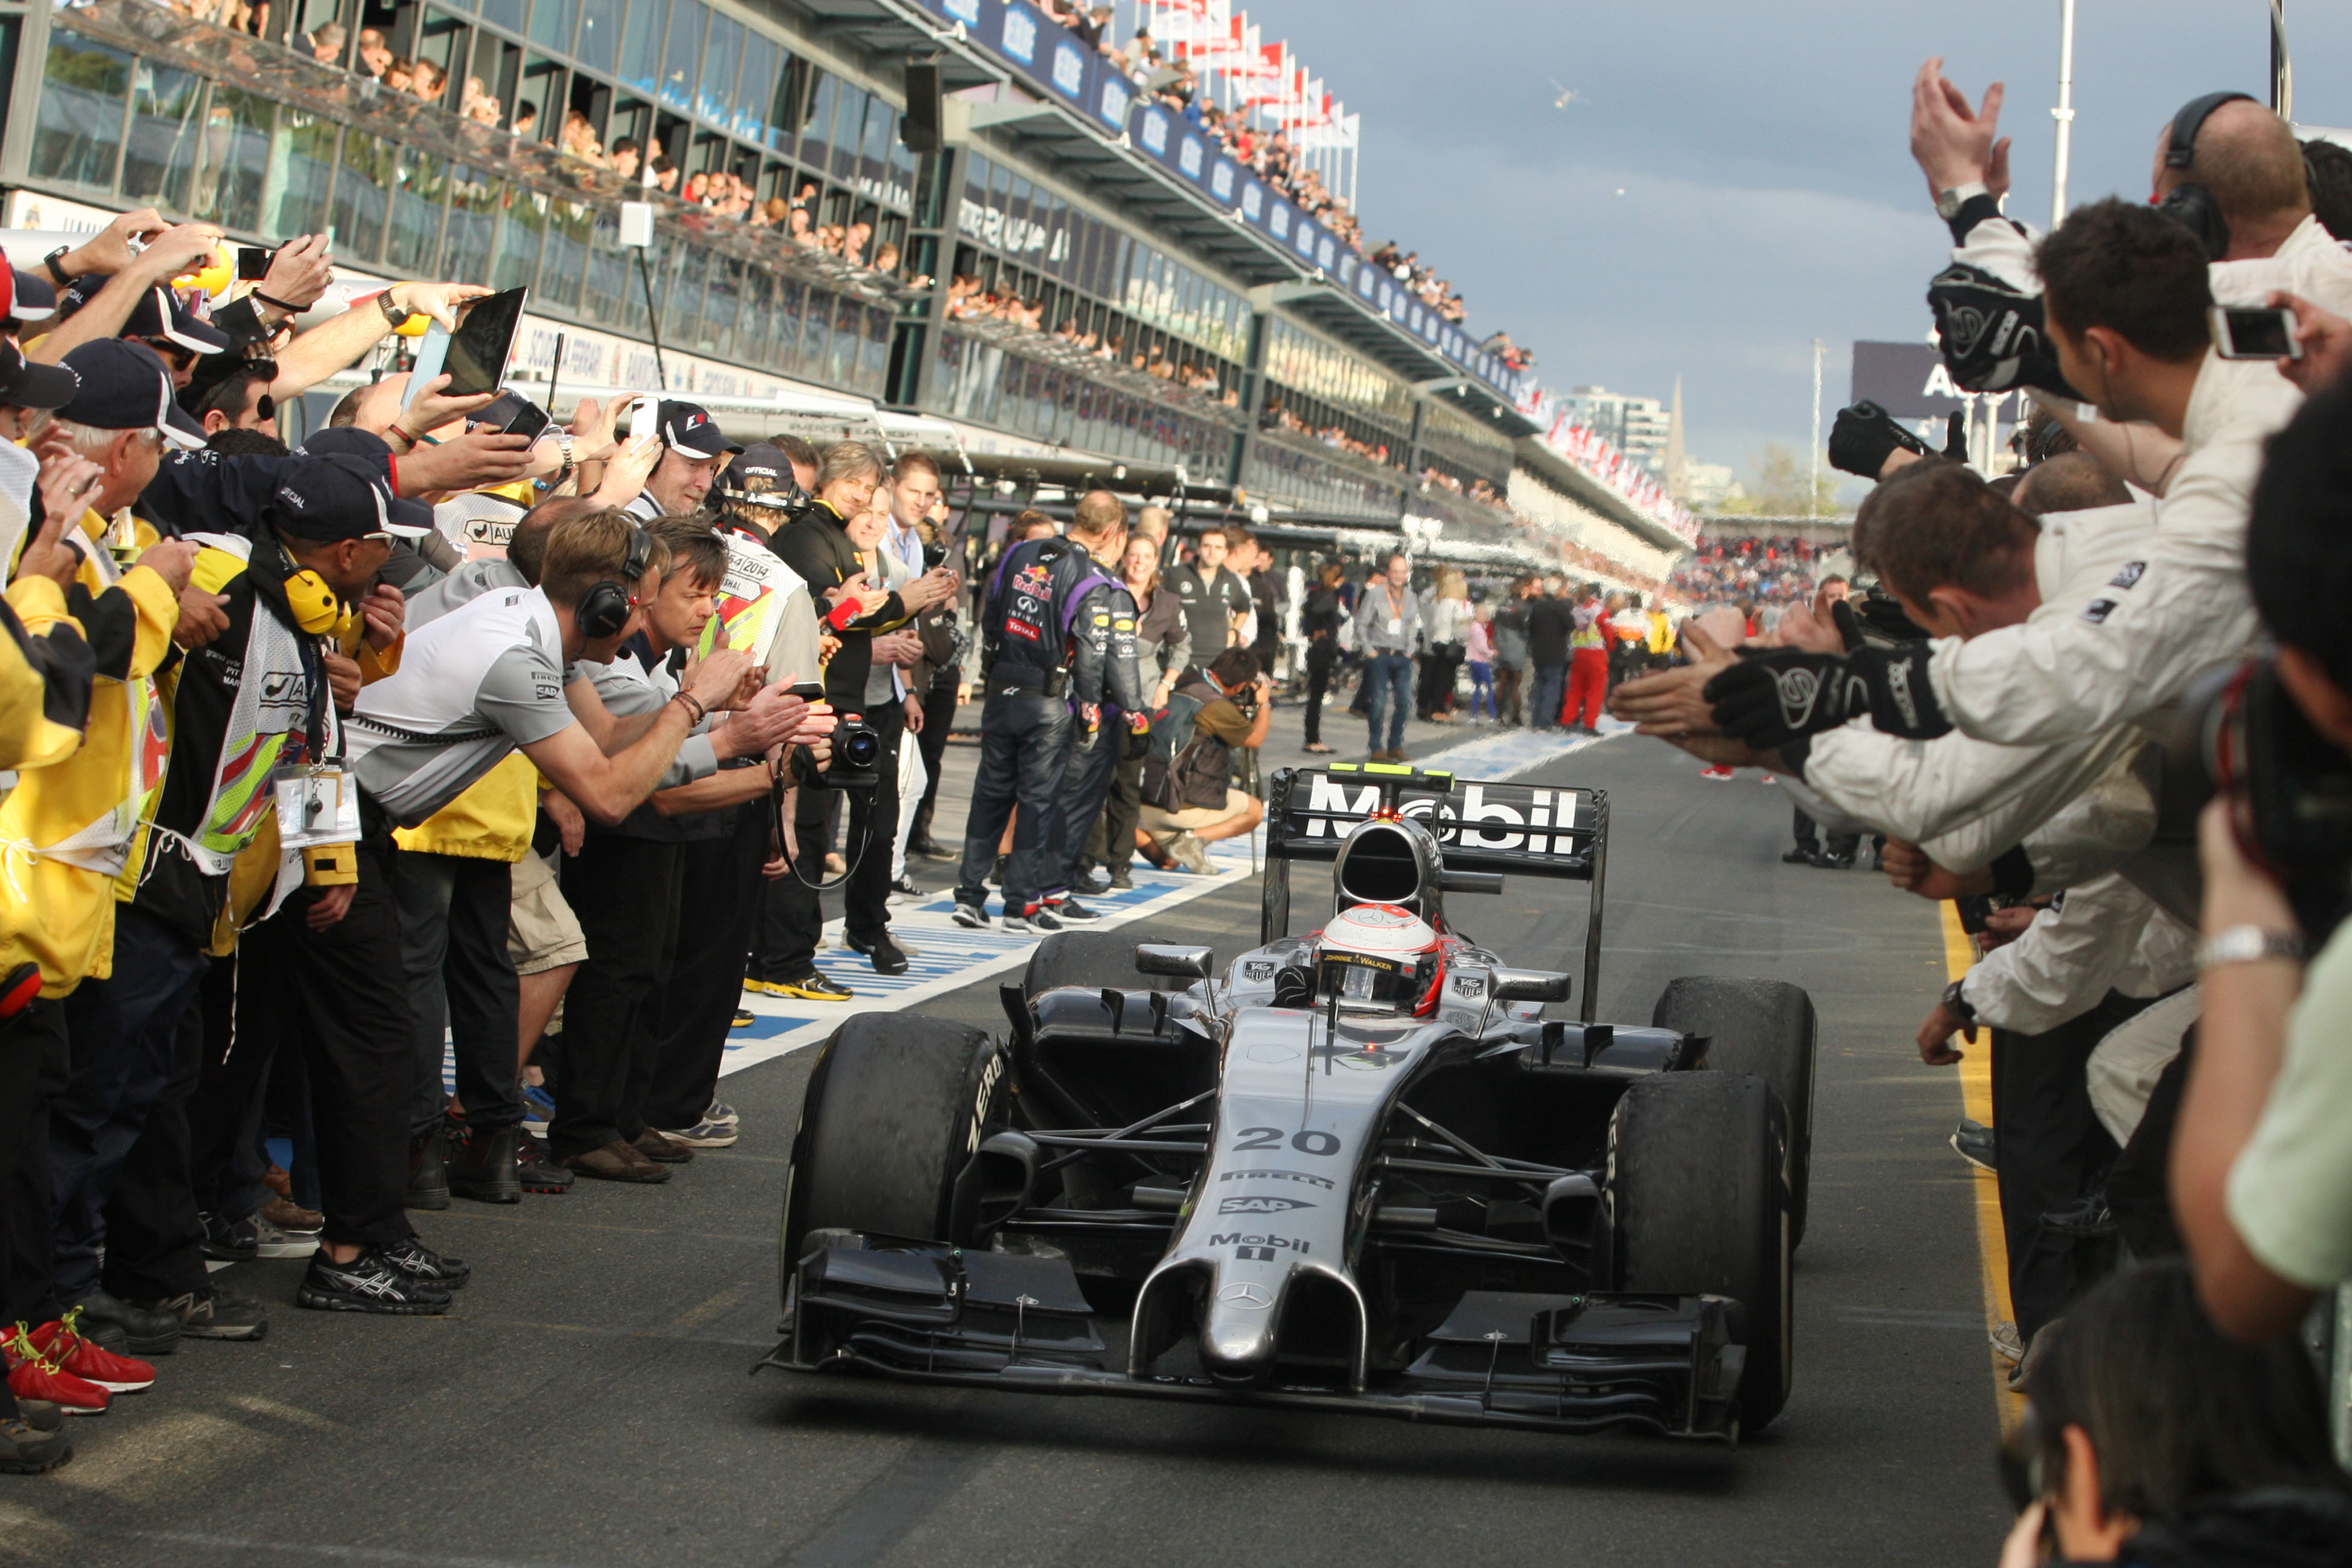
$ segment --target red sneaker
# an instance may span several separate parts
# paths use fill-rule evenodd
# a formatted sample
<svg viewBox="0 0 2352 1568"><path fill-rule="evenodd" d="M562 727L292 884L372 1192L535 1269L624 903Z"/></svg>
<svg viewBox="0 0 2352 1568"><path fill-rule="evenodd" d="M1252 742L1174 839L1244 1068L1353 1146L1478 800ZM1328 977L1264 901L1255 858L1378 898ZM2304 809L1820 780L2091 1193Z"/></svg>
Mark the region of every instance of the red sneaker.
<svg viewBox="0 0 2352 1568"><path fill-rule="evenodd" d="M56 1404L65 1414L79 1415L102 1415L108 1409L111 1396L107 1390L79 1376L62 1371L55 1360L37 1350L20 1324L9 1333L4 1359L8 1366L7 1382L11 1394L18 1399L42 1400Z"/></svg>
<svg viewBox="0 0 2352 1568"><path fill-rule="evenodd" d="M32 1331L30 1342L64 1373L84 1380L111 1394L142 1393L155 1382L155 1370L149 1362L111 1352L78 1332L81 1309L76 1306L63 1318Z"/></svg>
<svg viewBox="0 0 2352 1568"><path fill-rule="evenodd" d="M1706 767L1702 769L1699 776L1712 782L1723 782L1735 778L1735 771L1730 767L1717 764Z"/></svg>

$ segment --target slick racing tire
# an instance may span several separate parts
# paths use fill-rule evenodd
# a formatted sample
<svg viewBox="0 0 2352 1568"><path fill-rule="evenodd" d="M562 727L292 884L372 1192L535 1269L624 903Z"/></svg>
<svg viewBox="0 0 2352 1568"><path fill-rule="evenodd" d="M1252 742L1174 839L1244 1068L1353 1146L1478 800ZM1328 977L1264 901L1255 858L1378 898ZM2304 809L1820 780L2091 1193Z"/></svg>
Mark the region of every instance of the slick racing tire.
<svg viewBox="0 0 2352 1568"><path fill-rule="evenodd" d="M1067 986L1104 989L1172 991L1181 989L1177 977L1142 974L1136 965L1135 949L1139 943L1160 940L1151 934L1129 929L1116 931L1065 931L1049 934L1031 956L1023 982L1024 995L1032 1003L1045 991Z"/></svg>
<svg viewBox="0 0 2352 1568"><path fill-rule="evenodd" d="M1773 1419L1784 1405L1791 1384L1791 1250L1784 1167L1785 1114L1765 1080L1752 1074L1664 1073L1633 1082L1618 1103L1610 1127L1607 1210L1617 1288L1627 1292L1728 1296L1741 1302L1747 1360L1738 1391L1741 1427L1753 1432Z"/></svg>
<svg viewBox="0 0 2352 1568"><path fill-rule="evenodd" d="M977 1150L1006 1120L1008 1060L985 1031L944 1020L898 1014L860 1016L845 1020L824 1047L809 1079L787 1175L781 1239L784 1279L789 1283L814 1231L839 1230L904 1241L961 1245L970 1240L979 1195Z"/></svg>
<svg viewBox="0 0 2352 1568"><path fill-rule="evenodd" d="M1817 1021L1809 994L1795 985L1768 979L1683 975L1670 982L1654 1008L1653 1026L1710 1037L1706 1067L1714 1071L1753 1074L1764 1078L1780 1098L1789 1118L1791 1247L1801 1245L1806 1226L1814 1094Z"/></svg>

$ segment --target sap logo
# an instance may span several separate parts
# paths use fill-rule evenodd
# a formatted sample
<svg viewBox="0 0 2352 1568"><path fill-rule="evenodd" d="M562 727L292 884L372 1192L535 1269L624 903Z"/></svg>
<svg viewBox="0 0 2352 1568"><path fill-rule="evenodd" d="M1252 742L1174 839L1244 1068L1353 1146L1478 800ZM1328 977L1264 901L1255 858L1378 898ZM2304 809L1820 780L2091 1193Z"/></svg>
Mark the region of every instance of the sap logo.
<svg viewBox="0 0 2352 1568"><path fill-rule="evenodd" d="M1238 1248L1236 1256L1243 1260L1273 1261L1277 1251L1289 1251L1302 1257L1308 1253L1311 1245L1304 1241L1267 1235L1231 1233L1213 1233L1207 1243L1212 1247L1232 1246Z"/></svg>
<svg viewBox="0 0 2352 1568"><path fill-rule="evenodd" d="M1244 1170L1221 1173L1219 1182L1245 1181L1279 1181L1307 1184L1329 1191L1336 1186L1333 1179L1307 1173L1276 1170Z"/></svg>
<svg viewBox="0 0 2352 1568"><path fill-rule="evenodd" d="M1229 1196L1221 1200L1218 1211L1220 1215L1281 1213L1317 1205L1308 1201L1278 1196L1262 1195Z"/></svg>

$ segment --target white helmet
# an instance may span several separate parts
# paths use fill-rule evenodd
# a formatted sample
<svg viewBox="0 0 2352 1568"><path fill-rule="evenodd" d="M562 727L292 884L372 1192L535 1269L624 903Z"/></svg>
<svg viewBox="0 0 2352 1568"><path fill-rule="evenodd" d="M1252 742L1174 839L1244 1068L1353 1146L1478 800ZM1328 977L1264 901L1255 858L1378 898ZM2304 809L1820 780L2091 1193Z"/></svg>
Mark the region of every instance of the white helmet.
<svg viewBox="0 0 2352 1568"><path fill-rule="evenodd" d="M1319 946L1318 997L1327 1002L1336 995L1342 1008L1419 1016L1433 1011L1444 968L1443 945L1433 927L1411 911L1395 904L1370 903L1353 906L1339 913L1323 931Z"/></svg>

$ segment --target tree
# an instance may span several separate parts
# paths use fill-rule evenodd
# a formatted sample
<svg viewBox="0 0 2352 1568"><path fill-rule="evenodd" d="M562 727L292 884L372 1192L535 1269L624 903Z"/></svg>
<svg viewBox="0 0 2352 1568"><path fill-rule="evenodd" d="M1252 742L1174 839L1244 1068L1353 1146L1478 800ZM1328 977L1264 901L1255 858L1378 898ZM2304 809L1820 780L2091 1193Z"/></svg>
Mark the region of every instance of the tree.
<svg viewBox="0 0 2352 1568"><path fill-rule="evenodd" d="M1750 458L1751 478L1744 487L1743 510L1755 515L1775 516L1836 515L1838 509L1835 499L1839 482L1836 474L1824 467L1818 481L1814 506L1807 505L1808 466L1788 448L1778 443L1767 443L1761 453Z"/></svg>

